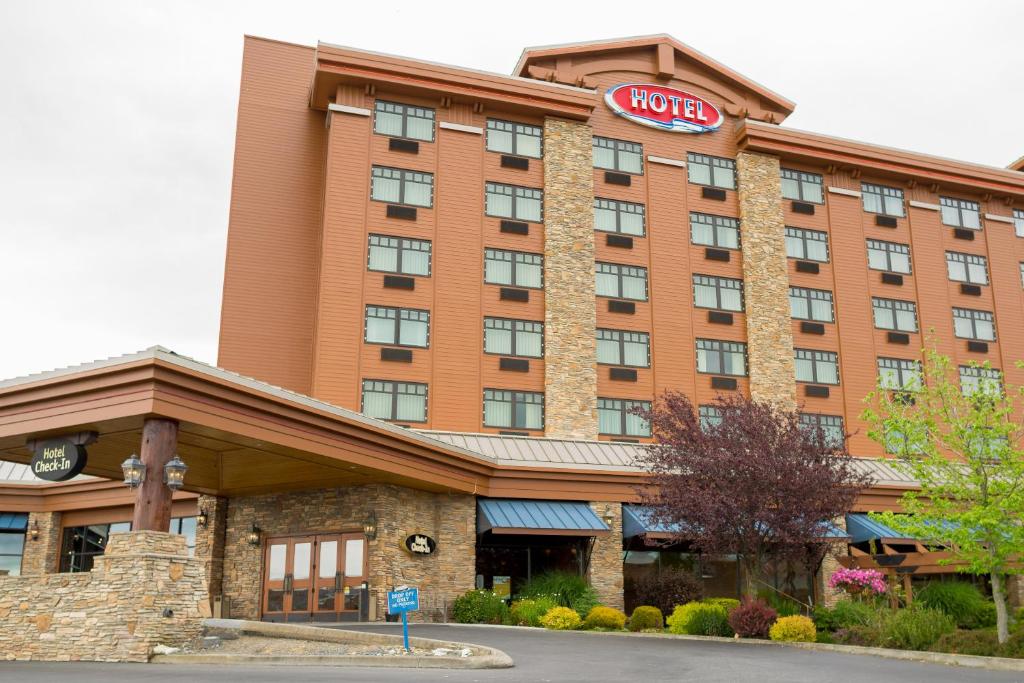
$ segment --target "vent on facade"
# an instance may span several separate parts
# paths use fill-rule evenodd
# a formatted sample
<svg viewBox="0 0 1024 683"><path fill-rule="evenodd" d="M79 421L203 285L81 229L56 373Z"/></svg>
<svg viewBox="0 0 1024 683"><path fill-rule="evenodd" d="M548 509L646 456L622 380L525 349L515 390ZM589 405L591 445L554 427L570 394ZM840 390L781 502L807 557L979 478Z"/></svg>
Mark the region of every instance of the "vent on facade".
<svg viewBox="0 0 1024 683"><path fill-rule="evenodd" d="M609 377L611 380L632 382L637 382L637 372L635 369L614 367L610 368Z"/></svg>
<svg viewBox="0 0 1024 683"><path fill-rule="evenodd" d="M731 257L729 251L727 250L712 248L709 247L705 249L705 259L709 260L725 262L729 262Z"/></svg>
<svg viewBox="0 0 1024 683"><path fill-rule="evenodd" d="M499 430L498 434L506 436L521 436L526 437L530 436L530 432L521 431Z"/></svg>
<svg viewBox="0 0 1024 683"><path fill-rule="evenodd" d="M627 174L605 171L605 183L623 186L631 186L631 176Z"/></svg>
<svg viewBox="0 0 1024 683"><path fill-rule="evenodd" d="M523 170L529 170L529 159L521 157L506 155L501 155L500 166L507 168L511 168Z"/></svg>
<svg viewBox="0 0 1024 683"><path fill-rule="evenodd" d="M619 248L632 249L634 245L632 237L614 234L606 234L606 245L610 247L615 247Z"/></svg>
<svg viewBox="0 0 1024 683"><path fill-rule="evenodd" d="M964 283L960 283L960 292L965 295L974 296L981 296L982 292L981 287L978 285Z"/></svg>
<svg viewBox="0 0 1024 683"><path fill-rule="evenodd" d="M613 442L626 443L633 443L635 444L640 443L639 439L621 438L612 438L609 440Z"/></svg>
<svg viewBox="0 0 1024 683"><path fill-rule="evenodd" d="M793 201L791 205L792 212L807 215L815 215L815 205L809 203L797 201Z"/></svg>
<svg viewBox="0 0 1024 683"><path fill-rule="evenodd" d="M529 361L525 359L505 357L501 357L499 363L499 369L504 371L525 372L529 372Z"/></svg>
<svg viewBox="0 0 1024 683"><path fill-rule="evenodd" d="M411 350L407 349L393 348L380 348L380 360L384 361L401 362L412 362L413 358L413 354Z"/></svg>
<svg viewBox="0 0 1024 683"><path fill-rule="evenodd" d="M397 138L391 138L389 141L389 150L390 150L417 154L419 150L419 144L417 141Z"/></svg>
<svg viewBox="0 0 1024 683"><path fill-rule="evenodd" d="M726 390L735 390L737 387L737 381L735 378L714 376L711 379L711 387L715 389Z"/></svg>
<svg viewBox="0 0 1024 683"><path fill-rule="evenodd" d="M387 217L408 220L416 220L417 216L417 208L390 204L387 206L386 213Z"/></svg>
<svg viewBox="0 0 1024 683"><path fill-rule="evenodd" d="M411 290L415 289L415 280L411 277L392 275L385 275L383 278L383 286L386 288L390 288Z"/></svg>
<svg viewBox="0 0 1024 683"><path fill-rule="evenodd" d="M702 187L702 198L720 201L725 201L727 196L725 190L720 188L706 187Z"/></svg>
<svg viewBox="0 0 1024 683"><path fill-rule="evenodd" d="M979 341L967 341L967 350L971 352L987 353L989 349L989 344L985 342Z"/></svg>
<svg viewBox="0 0 1024 683"><path fill-rule="evenodd" d="M830 394L829 387L817 385L805 385L804 392L806 396L811 397L827 398Z"/></svg>
<svg viewBox="0 0 1024 683"><path fill-rule="evenodd" d="M897 218L891 216L877 215L875 217L875 224L880 227L893 228L898 228Z"/></svg>
<svg viewBox="0 0 1024 683"><path fill-rule="evenodd" d="M718 311L708 311L708 322L714 324L733 325L733 314L728 312Z"/></svg>
<svg viewBox="0 0 1024 683"><path fill-rule="evenodd" d="M809 334L820 335L825 335L825 329L824 324L815 322L805 321L801 321L800 328L801 332Z"/></svg>
<svg viewBox="0 0 1024 683"><path fill-rule="evenodd" d="M797 272L816 274L820 272L819 264L814 262L797 260L795 264L795 268Z"/></svg>
<svg viewBox="0 0 1024 683"><path fill-rule="evenodd" d="M611 312L618 313L635 314L635 303L633 302L612 299L608 301L608 311Z"/></svg>
<svg viewBox="0 0 1024 683"><path fill-rule="evenodd" d="M881 282L886 284L897 285L903 285L904 280L902 275L897 274L893 273L881 273Z"/></svg>
<svg viewBox="0 0 1024 683"><path fill-rule="evenodd" d="M525 289L502 287L500 290L499 299L508 301L527 302L529 301L529 291Z"/></svg>
<svg viewBox="0 0 1024 683"><path fill-rule="evenodd" d="M889 331L887 334L887 340L889 343L906 345L910 343L910 338L909 334L899 332Z"/></svg>
<svg viewBox="0 0 1024 683"><path fill-rule="evenodd" d="M529 225L525 222L509 220L501 220L500 225L500 232L507 233L525 235L529 235Z"/></svg>
<svg viewBox="0 0 1024 683"><path fill-rule="evenodd" d="M953 231L954 238L964 240L971 241L975 240L975 231L970 229L959 228L955 228Z"/></svg>

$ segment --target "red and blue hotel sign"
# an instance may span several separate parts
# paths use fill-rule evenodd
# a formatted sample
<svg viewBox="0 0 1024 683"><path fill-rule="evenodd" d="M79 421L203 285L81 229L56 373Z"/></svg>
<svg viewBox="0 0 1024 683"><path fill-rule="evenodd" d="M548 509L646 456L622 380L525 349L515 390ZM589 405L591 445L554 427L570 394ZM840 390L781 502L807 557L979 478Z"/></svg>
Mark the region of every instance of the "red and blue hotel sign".
<svg viewBox="0 0 1024 683"><path fill-rule="evenodd" d="M675 88L655 84L625 83L610 88L605 95L605 102L615 113L638 124L672 132L697 133L712 132L721 126L724 117L717 107L703 98Z"/></svg>

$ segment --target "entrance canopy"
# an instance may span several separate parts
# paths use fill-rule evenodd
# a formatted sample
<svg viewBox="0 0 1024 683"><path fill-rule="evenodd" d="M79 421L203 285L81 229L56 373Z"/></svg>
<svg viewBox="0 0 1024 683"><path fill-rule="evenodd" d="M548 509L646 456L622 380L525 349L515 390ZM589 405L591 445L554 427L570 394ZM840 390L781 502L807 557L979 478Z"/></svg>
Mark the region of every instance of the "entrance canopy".
<svg viewBox="0 0 1024 683"><path fill-rule="evenodd" d="M585 502L550 501L511 499L477 499L477 533L489 531L495 534L583 536L600 536L609 534L611 530Z"/></svg>
<svg viewBox="0 0 1024 683"><path fill-rule="evenodd" d="M846 516L847 529L850 536L850 542L856 544L871 541L886 543L915 543L920 539L909 537L871 518L867 514L853 513Z"/></svg>
<svg viewBox="0 0 1024 683"><path fill-rule="evenodd" d="M653 511L649 506L637 505L623 505L623 538L627 539L639 536L654 540L661 539L678 539L684 531L680 525L667 524L657 519ZM820 538L827 541L846 539L848 534L833 524L826 522L821 525L822 531Z"/></svg>

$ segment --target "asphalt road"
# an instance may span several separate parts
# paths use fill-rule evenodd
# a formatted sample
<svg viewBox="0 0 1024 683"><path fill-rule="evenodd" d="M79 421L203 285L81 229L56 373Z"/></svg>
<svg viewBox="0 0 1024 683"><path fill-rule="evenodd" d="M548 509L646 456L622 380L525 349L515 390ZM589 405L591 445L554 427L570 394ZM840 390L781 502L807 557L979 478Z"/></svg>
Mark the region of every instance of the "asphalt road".
<svg viewBox="0 0 1024 683"><path fill-rule="evenodd" d="M991 681L1024 683L1024 673L985 671L854 655L846 655L758 645L627 637L588 633L546 633L538 630L434 625L412 625L413 635L488 645L504 650L516 660L516 667L502 670L464 671L306 667L242 667L171 665L113 665L93 663L0 663L0 680L21 683L72 681L79 683L108 683L112 681L157 682L279 683L283 681L328 682L510 681L566 683L608 681L631 683L652 683L658 681L793 683L886 683L890 682L965 683ZM358 628L395 634L395 625L371 625Z"/></svg>

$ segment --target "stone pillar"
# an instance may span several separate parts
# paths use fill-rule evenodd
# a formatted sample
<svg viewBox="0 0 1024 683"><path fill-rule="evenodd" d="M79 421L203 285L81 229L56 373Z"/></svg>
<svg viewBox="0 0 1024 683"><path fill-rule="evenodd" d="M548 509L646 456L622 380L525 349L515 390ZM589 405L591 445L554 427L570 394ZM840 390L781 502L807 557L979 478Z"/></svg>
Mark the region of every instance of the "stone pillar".
<svg viewBox="0 0 1024 683"><path fill-rule="evenodd" d="M1024 607L1024 576L1016 575L1011 575L1006 577L1006 588L1009 604L1013 610Z"/></svg>
<svg viewBox="0 0 1024 683"><path fill-rule="evenodd" d="M843 539L829 543L829 548L815 577L815 588L814 592L815 598L829 608L845 596L845 590L829 588L828 583L833 573L841 567L838 558L847 555L847 541ZM833 519L833 525L840 529L846 530L845 518Z"/></svg>
<svg viewBox="0 0 1024 683"><path fill-rule="evenodd" d="M742 248L747 326L750 392L753 399L772 402L785 410L794 410L796 406L795 371L784 222L781 199L780 165L777 157L741 152L737 156L737 176L742 236Z"/></svg>
<svg viewBox="0 0 1024 683"><path fill-rule="evenodd" d="M226 532L228 499L214 496L203 495L197 501L198 511L206 513L208 521L205 527L197 526L196 533L195 558L203 563L211 601L211 608L214 599L222 594L225 534Z"/></svg>
<svg viewBox="0 0 1024 683"><path fill-rule="evenodd" d="M595 282L594 259L592 133L587 123L547 117L544 128L545 320L545 436L562 438L596 439L598 434L596 399L597 385Z"/></svg>
<svg viewBox="0 0 1024 683"><path fill-rule="evenodd" d="M59 570L61 540L60 535L60 512L29 512L28 517L28 528L25 534L25 549L21 556L21 576L33 576L39 574L53 574ZM39 537L32 541L32 529L39 527Z"/></svg>
<svg viewBox="0 0 1024 683"><path fill-rule="evenodd" d="M624 608L622 540L622 505L617 502L593 502L589 505L601 519L611 516L611 531L609 535L596 537L591 553L588 571L588 580L598 594L599 601L603 604L620 610Z"/></svg>

